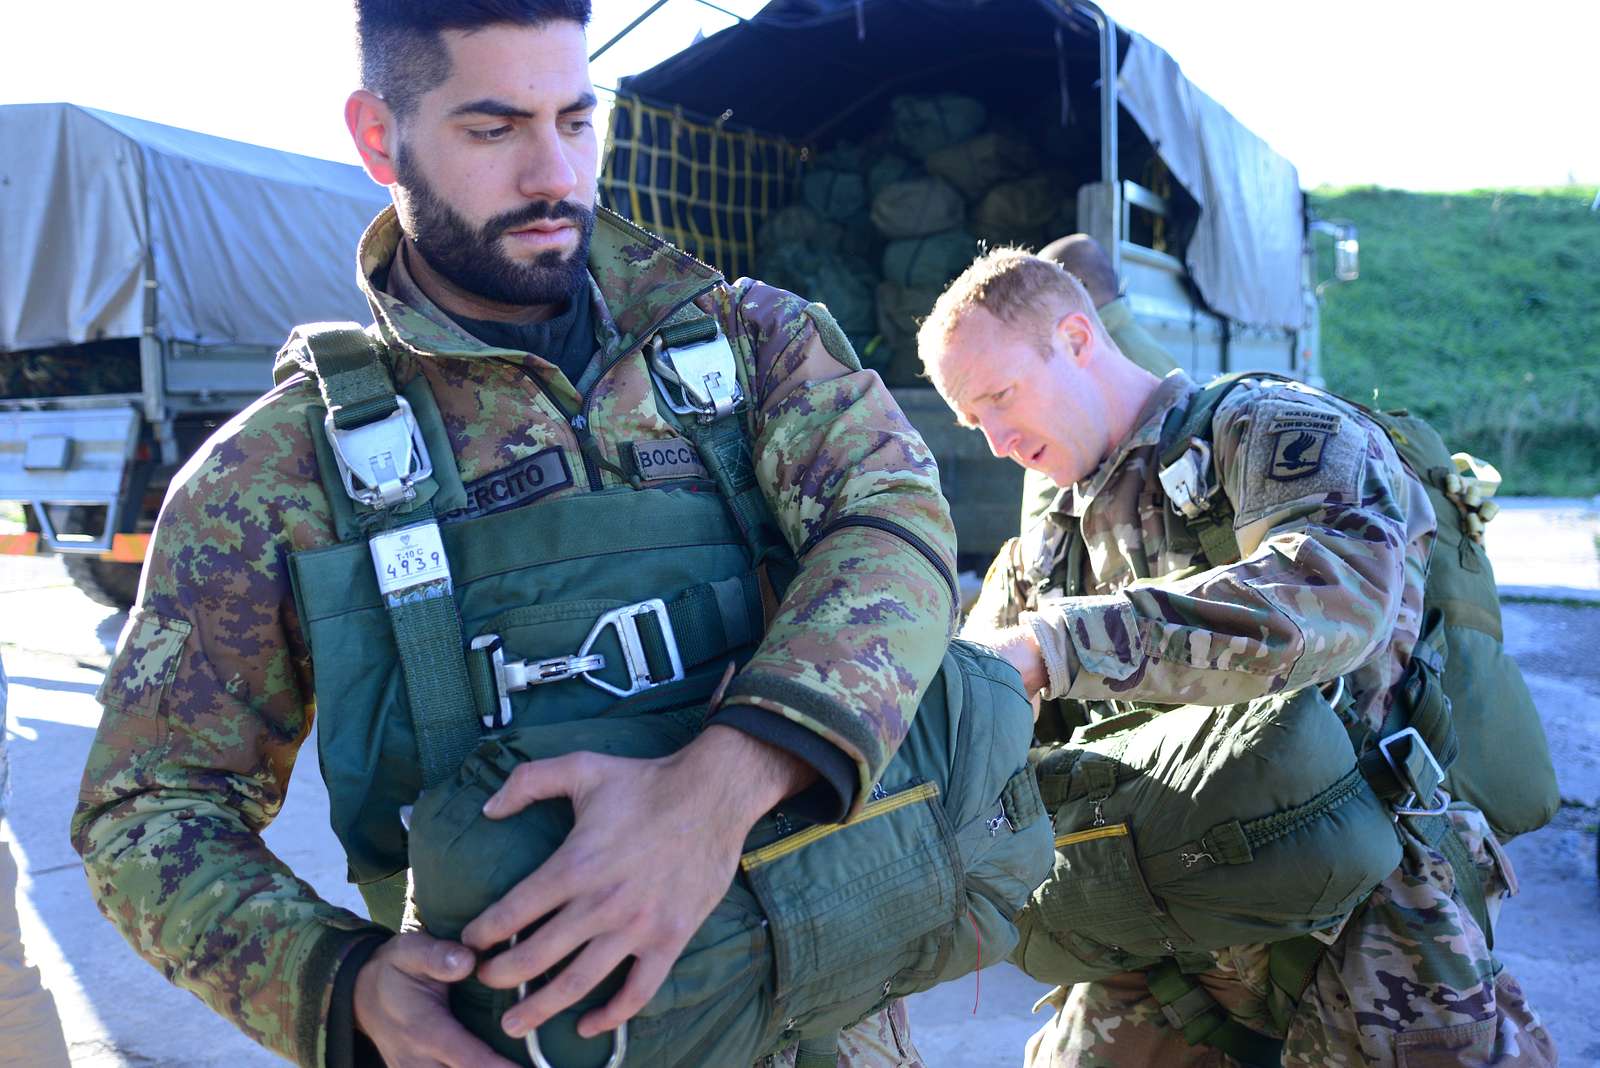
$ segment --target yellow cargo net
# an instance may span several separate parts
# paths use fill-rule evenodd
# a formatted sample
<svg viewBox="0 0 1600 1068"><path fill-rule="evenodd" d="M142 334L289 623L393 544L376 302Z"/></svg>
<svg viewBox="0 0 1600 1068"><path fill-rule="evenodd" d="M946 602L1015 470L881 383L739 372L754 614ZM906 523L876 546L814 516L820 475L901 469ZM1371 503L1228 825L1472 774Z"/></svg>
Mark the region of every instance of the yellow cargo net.
<svg viewBox="0 0 1600 1068"><path fill-rule="evenodd" d="M600 188L603 204L712 265L729 278L753 274L757 234L766 216L789 202L797 180L803 150L780 138L689 117L680 109L655 106L632 96L617 94L607 134Z"/></svg>

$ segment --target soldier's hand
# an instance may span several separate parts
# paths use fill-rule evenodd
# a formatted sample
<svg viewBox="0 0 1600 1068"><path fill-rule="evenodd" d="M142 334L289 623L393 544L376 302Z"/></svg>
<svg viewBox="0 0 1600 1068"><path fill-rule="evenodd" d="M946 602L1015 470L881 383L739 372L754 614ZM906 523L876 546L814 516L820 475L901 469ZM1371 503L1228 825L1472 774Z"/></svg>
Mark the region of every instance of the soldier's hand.
<svg viewBox="0 0 1600 1068"><path fill-rule="evenodd" d="M523 941L480 965L479 980L492 987L509 989L544 973L575 953L559 973L501 1017L506 1033L520 1037L578 1001L631 957L626 981L607 1004L582 1016L577 1031L586 1038L612 1030L637 1013L655 993L686 944L729 887L749 828L773 805L810 782L816 772L795 758L729 727L711 726L681 752L660 760L632 760L585 752L519 765L484 810L492 818L504 818L537 801L563 796L571 799L576 817L573 831L549 860L466 927L462 940L480 951L499 944L544 916L547 920Z"/></svg>
<svg viewBox="0 0 1600 1068"><path fill-rule="evenodd" d="M354 1013L357 1027L375 1044L389 1068L517 1068L466 1030L449 1012L446 991L449 983L466 978L472 971L473 953L457 943L438 940L420 932L397 935L375 951L357 974L354 995Z"/></svg>

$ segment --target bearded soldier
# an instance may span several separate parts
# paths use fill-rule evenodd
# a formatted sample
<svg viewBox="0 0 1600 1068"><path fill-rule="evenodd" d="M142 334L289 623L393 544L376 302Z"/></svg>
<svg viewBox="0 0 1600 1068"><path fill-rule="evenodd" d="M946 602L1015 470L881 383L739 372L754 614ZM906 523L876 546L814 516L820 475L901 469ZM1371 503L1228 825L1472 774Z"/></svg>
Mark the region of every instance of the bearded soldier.
<svg viewBox="0 0 1600 1068"><path fill-rule="evenodd" d="M1224 395L1212 418L1169 467L1164 443L1201 391L1181 372L1158 378L1119 352L1082 285L1053 262L1003 249L976 261L940 298L919 333L920 353L934 384L963 424L982 430L993 453L1046 475L1059 488L1043 522L1003 547L963 634L1000 649L1043 702L1038 732L1043 741L1064 741L1074 727L1134 703L1221 706L1344 679L1352 728L1381 731L1401 698L1401 683L1420 648L1423 590L1436 523L1429 500L1382 430L1349 404L1296 383L1247 378ZM1099 1066L1260 1063L1244 1046L1297 1066L1439 1063L1546 1064L1555 1058L1549 1036L1493 953L1469 903L1477 891L1490 916L1515 880L1480 812L1455 803L1446 816L1465 863L1452 863L1446 841L1426 842L1401 818L1401 864L1326 938L1290 1011L1270 1002L1280 983L1267 945L1238 945L1215 954L1208 968L1127 973L1053 992L1054 1016L1028 1045L1029 1064ZM1196 534L1183 512L1220 494L1232 521ZM1236 1026L1216 1028L1245 1042L1190 1045L1183 1034L1206 1016L1224 1016Z"/></svg>
<svg viewBox="0 0 1600 1068"><path fill-rule="evenodd" d="M829 821L858 810L894 752L954 628L953 532L930 453L822 307L746 279L737 284L596 205L597 148L586 49L587 0L360 0L361 89L348 99L345 119L367 170L395 199L360 241L359 280L375 321L365 332L314 325L296 332L280 361L280 385L218 431L175 482L158 523L140 597L100 695L104 710L72 829L100 907L142 955L261 1043L302 1065L350 1064L378 1053L389 1065L505 1065L448 1014L445 986L474 972L475 955L544 920L514 948L476 963L478 979L501 990L554 973L500 1020L513 1037L535 1029L624 965L627 981L578 1025L585 1037L615 1029L648 1002L686 942L728 888L748 828L780 799L793 796ZM500 818L542 798L570 798L577 824L560 851L451 943L402 927L407 803L472 748L478 725L601 715L613 701L705 701L720 678L711 714L693 744L666 760L627 760L591 754L523 764L485 812ZM264 848L259 832L279 812L293 762L312 725L313 698L333 820L373 919L327 905ZM844 1034L840 1064L918 1064L898 1004ZM542 553L554 578L486 608L483 594L507 553ZM778 541L799 563L792 575L773 575L762 546Z"/></svg>

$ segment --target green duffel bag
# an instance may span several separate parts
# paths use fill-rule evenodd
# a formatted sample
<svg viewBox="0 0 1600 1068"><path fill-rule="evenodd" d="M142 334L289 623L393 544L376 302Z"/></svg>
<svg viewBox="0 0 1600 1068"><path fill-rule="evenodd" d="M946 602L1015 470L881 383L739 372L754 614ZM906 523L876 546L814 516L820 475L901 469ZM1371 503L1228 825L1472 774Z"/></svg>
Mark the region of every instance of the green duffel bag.
<svg viewBox="0 0 1600 1068"><path fill-rule="evenodd" d="M970 139L982 129L987 117L986 109L980 101L968 96L947 93L930 95L904 95L893 98L890 103L890 126L895 143L913 157L920 160L940 149Z"/></svg>
<svg viewBox="0 0 1600 1068"><path fill-rule="evenodd" d="M866 179L863 174L853 171L838 170L819 166L810 170L801 180L801 195L804 203L824 218L836 221L846 220L862 211L868 204Z"/></svg>
<svg viewBox="0 0 1600 1068"><path fill-rule="evenodd" d="M1062 202L1071 198L1062 179L1056 175L1045 174L999 184L985 195L974 211L971 225L975 234L993 245L1039 243L1060 235L1050 233L1051 222L1057 217Z"/></svg>
<svg viewBox="0 0 1600 1068"><path fill-rule="evenodd" d="M962 196L956 188L941 178L924 176L892 183L873 197L871 205L871 220L874 227L887 238L896 239L920 237L948 230L960 225L965 220L966 210Z"/></svg>
<svg viewBox="0 0 1600 1068"><path fill-rule="evenodd" d="M754 827L734 883L688 945L657 994L619 1035L580 1039L575 1022L619 988L622 971L533 1035L542 1056L560 1068L601 1068L625 1042L620 1064L650 1068L744 1066L797 1041L814 1050L889 1002L1002 960L1017 941L1014 917L1051 866L1051 830L1027 761L1033 715L1015 670L985 649L953 642L901 747L864 810L846 824L812 824L782 806ZM488 742L448 781L422 794L412 814L409 844L415 912L429 933L452 940L479 913L539 866L563 841L574 819L567 800L541 802L504 821L485 820L480 807L518 763L583 750L637 758L666 756L691 741L698 728L698 709L512 729ZM520 1064L534 1064L529 1046L504 1034L497 1021L519 996L468 980L451 986L451 1011L498 1052Z"/></svg>
<svg viewBox="0 0 1600 1068"><path fill-rule="evenodd" d="M884 153L876 158L867 170L867 178L869 195L875 197L890 184L918 176L921 172L917 166L904 158L893 153Z"/></svg>
<svg viewBox="0 0 1600 1068"><path fill-rule="evenodd" d="M825 219L813 209L803 204L792 204L769 215L759 230L758 246L764 250L800 246L815 250L838 250L843 238L843 227L837 222Z"/></svg>
<svg viewBox="0 0 1600 1068"><path fill-rule="evenodd" d="M1063 986L1153 967L1164 958L1202 962L1213 951L1237 944L1277 941L1337 926L1400 861L1401 848L1391 813L1361 776L1348 734L1336 712L1315 687L1242 704L1127 713L1080 728L1066 744L1035 750L1033 757L1044 802L1054 815L1056 864L1020 919L1021 937L1013 959L1028 975Z"/></svg>
<svg viewBox="0 0 1600 1068"><path fill-rule="evenodd" d="M942 288L965 269L978 255L977 239L964 229L954 229L928 236L891 241L885 246L882 263L884 279L911 289Z"/></svg>
<svg viewBox="0 0 1600 1068"><path fill-rule="evenodd" d="M925 163L929 172L949 182L969 200L976 201L997 184L1029 174L1037 165L1037 156L1032 146L1020 138L1005 132L991 131L977 137L939 150L929 155Z"/></svg>

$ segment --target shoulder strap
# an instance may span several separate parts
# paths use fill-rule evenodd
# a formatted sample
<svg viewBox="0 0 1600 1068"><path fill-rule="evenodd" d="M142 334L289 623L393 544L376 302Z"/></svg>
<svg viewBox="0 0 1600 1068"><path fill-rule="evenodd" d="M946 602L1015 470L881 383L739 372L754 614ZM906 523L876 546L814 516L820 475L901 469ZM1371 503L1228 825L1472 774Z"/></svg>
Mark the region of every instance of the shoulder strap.
<svg viewBox="0 0 1600 1068"><path fill-rule="evenodd" d="M313 427L324 482L337 514L353 515L368 544L397 645L426 788L450 777L479 742L478 717L466 664L464 640L447 557L433 506L438 489L427 441L409 400L397 393L381 342L354 323L317 323L295 329L275 363L274 376L279 383L300 372L315 380L327 411L321 428ZM435 406L423 385L425 419L440 424L432 438L459 491L459 480Z"/></svg>
<svg viewBox="0 0 1600 1068"><path fill-rule="evenodd" d="M1237 373L1211 380L1194 395L1185 409L1174 409L1168 416L1158 445L1159 479L1174 514L1182 520L1183 528L1197 543L1204 557L1215 567L1235 562L1240 558L1233 530L1234 508L1220 486L1213 461L1212 446L1213 432L1212 419L1220 403L1247 374ZM1177 531L1169 523L1169 535Z"/></svg>
<svg viewBox="0 0 1600 1068"><path fill-rule="evenodd" d="M748 409L750 395L746 360L723 335L716 319L690 302L669 318L648 346L650 368L664 412L695 447L743 535L755 566L793 567L792 555L755 476ZM742 288L733 294L735 307L743 294Z"/></svg>

